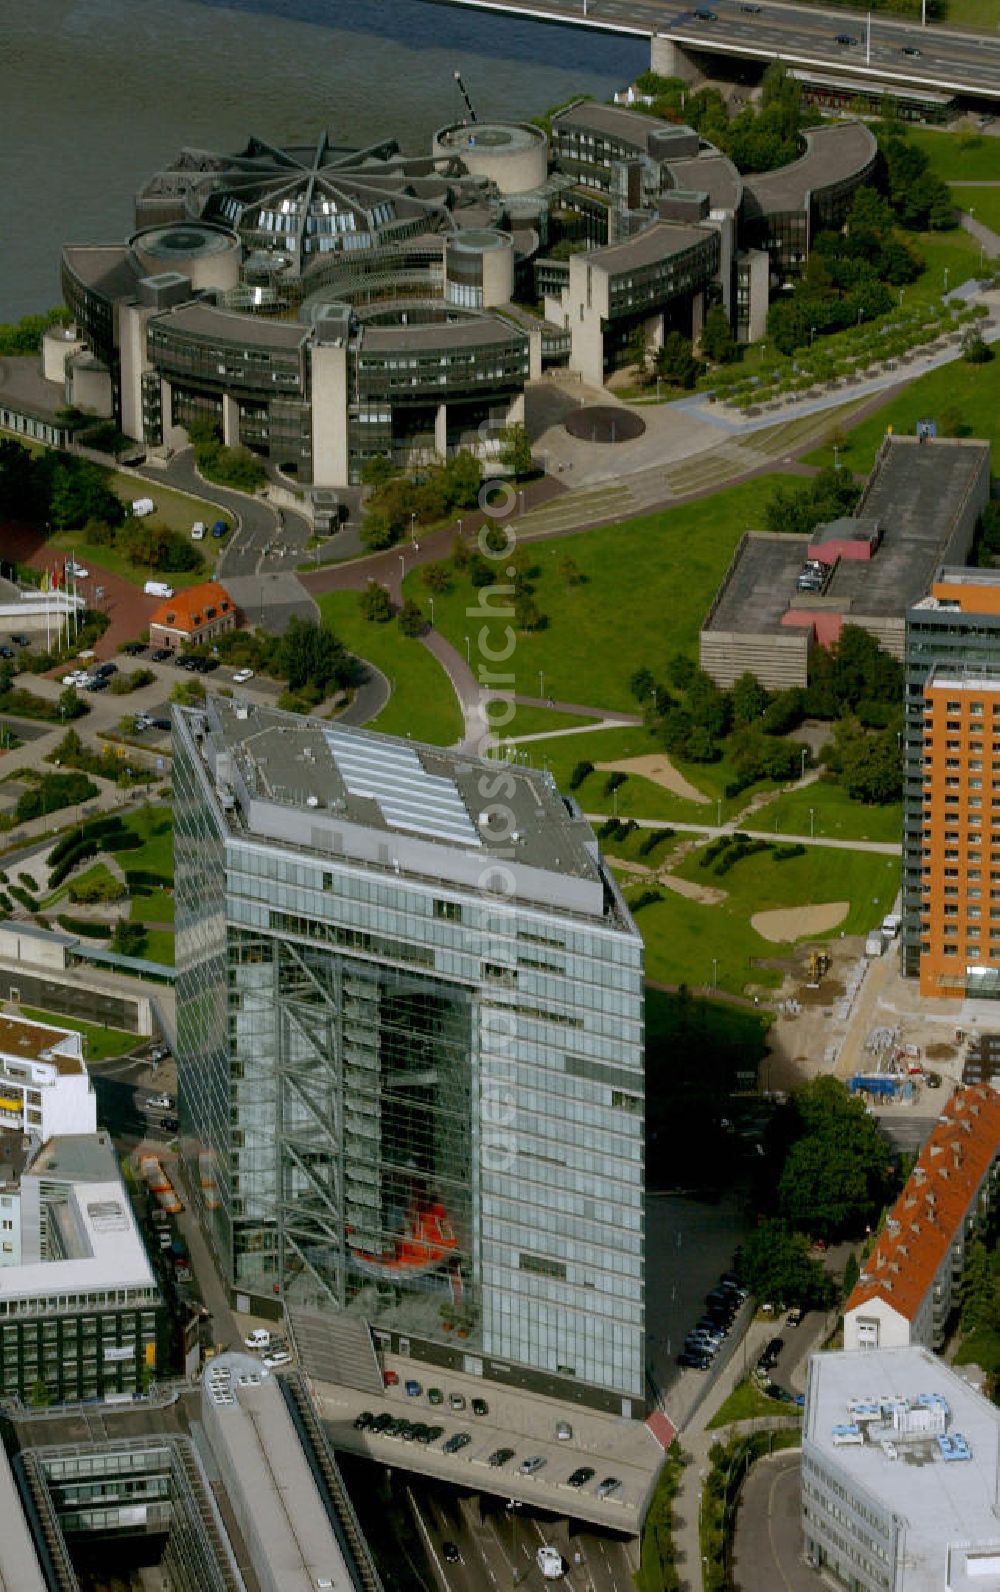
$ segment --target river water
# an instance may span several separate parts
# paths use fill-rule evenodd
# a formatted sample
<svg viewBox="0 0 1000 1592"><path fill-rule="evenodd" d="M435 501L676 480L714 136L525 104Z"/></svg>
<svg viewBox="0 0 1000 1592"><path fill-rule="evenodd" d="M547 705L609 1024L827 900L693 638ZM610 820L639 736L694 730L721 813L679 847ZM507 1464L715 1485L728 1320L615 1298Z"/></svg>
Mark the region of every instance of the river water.
<svg viewBox="0 0 1000 1592"><path fill-rule="evenodd" d="M464 113L452 72L461 70L479 117L528 117L579 92L604 98L648 65L648 44L581 28L540 24L418 0L0 0L0 320L7 321L59 302L59 254L63 242L116 242L127 236L132 227L132 196L144 179L186 145L235 150L253 133L276 142L311 142L325 126L335 143L358 144L391 134L408 152L428 149L434 128Z"/></svg>

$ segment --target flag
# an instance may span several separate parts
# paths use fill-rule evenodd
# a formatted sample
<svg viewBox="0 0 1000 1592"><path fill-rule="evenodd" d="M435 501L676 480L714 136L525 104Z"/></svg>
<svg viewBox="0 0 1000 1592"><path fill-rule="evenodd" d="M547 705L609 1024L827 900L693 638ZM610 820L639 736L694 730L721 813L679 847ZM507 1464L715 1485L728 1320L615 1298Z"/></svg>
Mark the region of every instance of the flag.
<svg viewBox="0 0 1000 1592"><path fill-rule="evenodd" d="M50 583L48 570L43 570L40 583L40 589L44 592L48 592Z"/></svg>

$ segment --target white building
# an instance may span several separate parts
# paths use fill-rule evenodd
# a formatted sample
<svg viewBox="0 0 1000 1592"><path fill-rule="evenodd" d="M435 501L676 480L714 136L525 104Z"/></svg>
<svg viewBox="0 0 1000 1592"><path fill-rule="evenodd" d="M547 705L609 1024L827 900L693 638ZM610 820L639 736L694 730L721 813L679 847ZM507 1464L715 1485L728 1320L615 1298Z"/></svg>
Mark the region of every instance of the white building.
<svg viewBox="0 0 1000 1592"><path fill-rule="evenodd" d="M859 1592L982 1592L1000 1586L1000 1411L926 1348L912 1347L859 1353L844 1351L811 1356L802 1440L802 1518L807 1560L833 1582Z"/></svg>
<svg viewBox="0 0 1000 1592"><path fill-rule="evenodd" d="M78 1032L18 1017L0 1016L0 1131L16 1131L44 1142L58 1134L92 1134L97 1129L96 1098L84 1059L82 1037Z"/></svg>
<svg viewBox="0 0 1000 1592"><path fill-rule="evenodd" d="M55 1136L14 1171L19 1173L20 1264L0 1267L0 1393L29 1398L40 1381L53 1400L68 1400L138 1390L161 1362L165 1348L162 1299L107 1133ZM0 1189L0 1198L10 1195L9 1187Z"/></svg>

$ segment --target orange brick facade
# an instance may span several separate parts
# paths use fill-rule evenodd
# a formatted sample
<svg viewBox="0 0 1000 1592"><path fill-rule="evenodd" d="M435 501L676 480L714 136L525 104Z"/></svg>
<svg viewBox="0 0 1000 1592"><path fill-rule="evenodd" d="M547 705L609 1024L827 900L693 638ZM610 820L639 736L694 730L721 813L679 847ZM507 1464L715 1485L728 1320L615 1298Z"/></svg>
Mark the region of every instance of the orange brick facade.
<svg viewBox="0 0 1000 1592"><path fill-rule="evenodd" d="M920 987L922 995L960 998L965 993L967 968L1000 967L1000 680L958 678L936 670L924 687L922 876Z"/></svg>

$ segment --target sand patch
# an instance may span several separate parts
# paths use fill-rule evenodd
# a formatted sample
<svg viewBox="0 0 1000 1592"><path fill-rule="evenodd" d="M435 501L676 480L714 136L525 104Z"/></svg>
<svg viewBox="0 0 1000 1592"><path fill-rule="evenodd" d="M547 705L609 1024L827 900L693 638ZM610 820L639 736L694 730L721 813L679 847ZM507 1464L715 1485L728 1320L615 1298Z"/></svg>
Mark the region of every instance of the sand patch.
<svg viewBox="0 0 1000 1592"><path fill-rule="evenodd" d="M755 931L764 938L774 942L783 942L826 932L836 927L846 915L850 907L850 902L833 902L788 909L779 909L755 913L750 920Z"/></svg>
<svg viewBox="0 0 1000 1592"><path fill-rule="evenodd" d="M717 888L700 884L668 873L657 875L657 883L689 899L708 905L717 905L726 899L727 892Z"/></svg>
<svg viewBox="0 0 1000 1592"><path fill-rule="evenodd" d="M601 771L621 772L645 778L668 789L674 794L684 799L703 804L709 802L711 798L688 781L674 766L666 754L659 753L613 762L599 762L594 766Z"/></svg>

